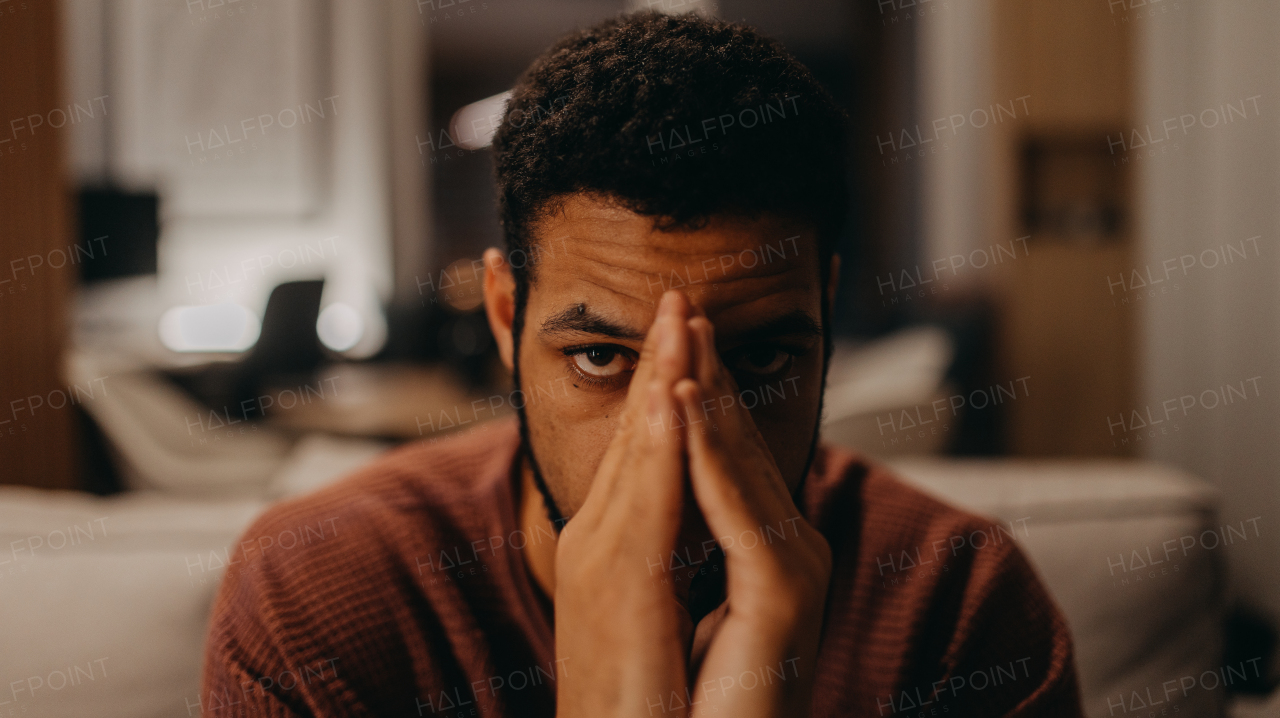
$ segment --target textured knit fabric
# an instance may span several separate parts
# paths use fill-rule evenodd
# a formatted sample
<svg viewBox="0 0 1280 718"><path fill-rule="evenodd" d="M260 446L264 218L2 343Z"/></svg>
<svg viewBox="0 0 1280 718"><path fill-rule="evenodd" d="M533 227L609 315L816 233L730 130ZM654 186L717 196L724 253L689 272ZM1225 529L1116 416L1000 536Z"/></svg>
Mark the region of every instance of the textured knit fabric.
<svg viewBox="0 0 1280 718"><path fill-rule="evenodd" d="M330 488L273 506L250 527L233 554L213 609L200 700L188 712L214 716L554 716L556 681L575 667L555 654L552 607L534 585L522 554L529 543L554 541L549 532L521 533L516 520L518 433L513 420L483 424L464 436L407 445ZM1068 627L1011 536L1025 533L1027 524L1001 524L959 511L908 487L874 465L838 448L821 448L799 503L807 519L828 538L835 559L814 688L812 716L1081 716ZM786 680L793 668L782 665L757 670L764 681ZM679 706L675 697L648 706L656 717ZM783 528L760 532L765 541L778 540Z"/></svg>

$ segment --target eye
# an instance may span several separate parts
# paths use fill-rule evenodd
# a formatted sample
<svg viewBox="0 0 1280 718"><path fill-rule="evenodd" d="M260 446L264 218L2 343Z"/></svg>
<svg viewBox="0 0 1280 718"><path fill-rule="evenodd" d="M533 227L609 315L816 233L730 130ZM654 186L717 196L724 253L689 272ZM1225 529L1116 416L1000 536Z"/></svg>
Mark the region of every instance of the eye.
<svg viewBox="0 0 1280 718"><path fill-rule="evenodd" d="M756 376L767 376L783 370L795 355L774 345L760 345L743 350L736 355L731 363L731 369Z"/></svg>
<svg viewBox="0 0 1280 718"><path fill-rule="evenodd" d="M585 348L572 352L571 356L575 367L584 375L595 378L609 378L630 370L634 368L635 361L628 352L620 347L608 345L600 345Z"/></svg>

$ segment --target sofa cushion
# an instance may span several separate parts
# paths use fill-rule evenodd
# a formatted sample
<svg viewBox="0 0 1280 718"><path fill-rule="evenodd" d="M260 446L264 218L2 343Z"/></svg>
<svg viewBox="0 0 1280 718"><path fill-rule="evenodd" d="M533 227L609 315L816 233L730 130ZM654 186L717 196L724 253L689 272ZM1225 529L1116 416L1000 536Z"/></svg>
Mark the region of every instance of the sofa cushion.
<svg viewBox="0 0 1280 718"><path fill-rule="evenodd" d="M1228 529L1214 520L1217 493L1212 487L1182 472L1152 463L1132 461L1001 461L918 459L895 460L891 465L905 480L952 504L1006 522L1071 624L1085 711L1091 716L1185 715L1222 716L1225 693L1213 675L1225 675L1221 660L1225 591L1223 545L1255 537L1255 528L1243 521Z"/></svg>
<svg viewBox="0 0 1280 718"><path fill-rule="evenodd" d="M78 493L0 487L0 603L5 609L0 627L0 714L43 716L190 716L187 701L198 702L203 640L212 599L224 570L218 567L234 541L265 505L264 501L191 501L144 493L101 498Z"/></svg>

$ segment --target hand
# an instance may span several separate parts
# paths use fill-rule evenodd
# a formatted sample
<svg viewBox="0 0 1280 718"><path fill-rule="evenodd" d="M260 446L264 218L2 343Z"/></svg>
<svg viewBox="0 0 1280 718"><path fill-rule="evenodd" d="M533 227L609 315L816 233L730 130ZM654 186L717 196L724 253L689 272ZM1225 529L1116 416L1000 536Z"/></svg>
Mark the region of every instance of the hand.
<svg viewBox="0 0 1280 718"><path fill-rule="evenodd" d="M673 386L690 374L689 334L686 328L688 305L682 295L666 293L659 304L657 316L643 344L615 435L606 452L583 505L559 536L556 557L555 618L557 659L566 659L564 676L557 683L558 718L650 716L654 697L684 692L687 682L687 653L693 624L671 586L653 581L648 568L652 556L668 556L675 546L685 503L685 452L683 431L652 431L677 409Z"/></svg>
<svg viewBox="0 0 1280 718"><path fill-rule="evenodd" d="M674 389L687 419L687 448L690 480L697 504L713 537L741 537L735 542L724 540L727 601L698 626L698 644L710 641L691 692L693 716L714 715L741 718L808 715L831 563L831 551L823 536L803 519L750 413L736 400L726 412L719 397L738 397L738 386L716 352L713 325L702 315L687 320L693 355L693 376L676 382ZM754 533L760 543L748 548L742 538Z"/></svg>

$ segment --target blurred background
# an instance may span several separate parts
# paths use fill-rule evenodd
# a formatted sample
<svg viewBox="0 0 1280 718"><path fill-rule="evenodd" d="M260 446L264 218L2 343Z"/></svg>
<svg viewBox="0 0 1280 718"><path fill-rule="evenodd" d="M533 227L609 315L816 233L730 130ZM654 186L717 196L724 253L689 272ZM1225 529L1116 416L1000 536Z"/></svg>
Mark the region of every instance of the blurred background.
<svg viewBox="0 0 1280 718"><path fill-rule="evenodd" d="M1280 619L1280 415L1275 384L1280 358L1279 181L1280 6L1263 0L630 0L0 0L0 519L0 706L15 715L195 715L212 709L197 685L204 618L237 536L267 503L324 485L400 442L435 439L510 413L512 394L481 311L479 256L500 244L487 143L506 91L531 60L562 33L630 9L700 13L748 23L783 42L849 111L851 202L824 430L828 439L889 462L910 480L955 503L1022 527L1017 536L1072 622L1088 714L1280 715L1275 627Z"/></svg>

